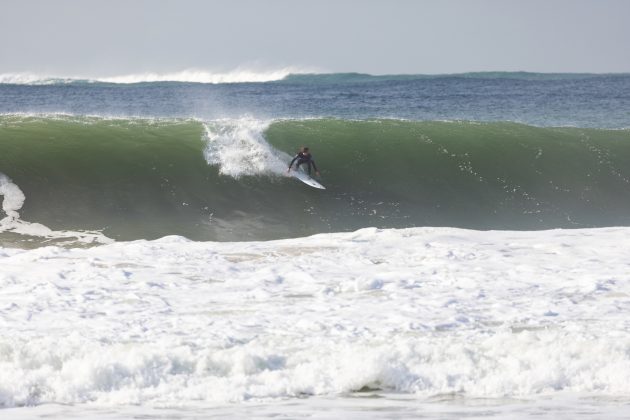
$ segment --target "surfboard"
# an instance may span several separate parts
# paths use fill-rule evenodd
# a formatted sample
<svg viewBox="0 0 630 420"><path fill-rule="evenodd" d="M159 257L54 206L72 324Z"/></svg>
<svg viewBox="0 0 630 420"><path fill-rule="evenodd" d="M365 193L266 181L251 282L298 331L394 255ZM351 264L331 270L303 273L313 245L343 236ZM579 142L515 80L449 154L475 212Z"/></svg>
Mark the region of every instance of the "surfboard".
<svg viewBox="0 0 630 420"><path fill-rule="evenodd" d="M325 187L316 181L300 169L297 170L291 169L290 174L304 183L312 187L319 189L326 189Z"/></svg>

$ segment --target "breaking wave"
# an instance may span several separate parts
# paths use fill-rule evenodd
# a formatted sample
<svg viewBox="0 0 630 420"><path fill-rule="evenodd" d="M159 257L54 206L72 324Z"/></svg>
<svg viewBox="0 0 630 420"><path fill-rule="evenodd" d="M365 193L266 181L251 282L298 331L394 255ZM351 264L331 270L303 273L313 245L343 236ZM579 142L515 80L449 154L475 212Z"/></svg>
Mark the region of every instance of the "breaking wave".
<svg viewBox="0 0 630 420"><path fill-rule="evenodd" d="M282 80L289 75L303 73L300 69L293 67L288 67L280 69L265 71L258 71L242 68L238 68L232 71L224 72L216 72L194 69L172 72L161 73L155 72L134 73L115 76L92 77L82 76L55 76L30 73L8 73L0 74L0 84L37 85L46 85L80 83L101 83L124 84L164 82L219 84L240 83L258 83Z"/></svg>
<svg viewBox="0 0 630 420"><path fill-rule="evenodd" d="M43 224L56 231L102 230L108 237L127 240L177 234L200 240L246 240L304 236L312 233L347 231L369 226L392 228L419 226L448 226L481 229L539 229L630 225L630 131L574 128L542 128L513 123L421 122L393 120L356 121L329 119L264 121L248 119L205 121L189 119L110 119L95 117L6 115L0 118L0 170L3 174L4 210L8 217L18 210L22 219ZM284 174L290 157L302 144L312 147L327 192L313 190Z"/></svg>

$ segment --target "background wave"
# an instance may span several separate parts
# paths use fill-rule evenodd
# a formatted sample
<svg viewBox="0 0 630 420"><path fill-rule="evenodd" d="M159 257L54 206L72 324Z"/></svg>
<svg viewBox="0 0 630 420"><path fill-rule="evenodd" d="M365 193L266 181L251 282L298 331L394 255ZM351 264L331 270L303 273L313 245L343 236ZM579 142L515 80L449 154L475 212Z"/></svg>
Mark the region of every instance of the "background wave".
<svg viewBox="0 0 630 420"><path fill-rule="evenodd" d="M201 240L244 240L302 236L320 232L346 231L368 226L391 228L415 226L448 226L481 229L536 229L630 225L630 131L574 128L542 128L512 123L422 122L391 120L356 121L329 119L266 121L251 120L225 120L205 122L189 120L108 119L88 117L43 117L3 116L0 121L0 169L25 195L23 207L15 209L23 220L41 223L55 230L102 229L104 234L115 239L155 238L174 233ZM313 190L283 174L291 155L302 144L310 145L322 174L321 182L328 188L325 192Z"/></svg>
<svg viewBox="0 0 630 420"><path fill-rule="evenodd" d="M241 83L257 83L281 80L291 74L298 74L303 71L294 67L287 67L282 69L263 71L258 71L242 68L226 72L214 72L205 70L193 69L165 73L153 72L133 73L116 76L93 77L79 76L44 75L33 73L8 73L0 74L0 84L35 85L73 84L90 83L132 84L139 83L168 82L218 84Z"/></svg>
<svg viewBox="0 0 630 420"><path fill-rule="evenodd" d="M173 81L142 81L176 79L180 76L150 75L133 75L102 82L86 80L46 79L23 82L48 83L52 85L0 84L0 114L52 115L57 114L157 118L194 118L206 121L247 116L261 120L321 118L358 119L404 119L418 121L460 120L489 122L510 121L543 127L566 126L601 128L627 128L630 105L630 75L579 75L512 73L490 73L432 76L375 76L356 74L333 74L285 75L289 70L273 74L244 75L230 74L233 83L193 83ZM204 75L190 74L180 80L204 80ZM255 80L274 80L267 83L235 83Z"/></svg>
<svg viewBox="0 0 630 420"><path fill-rule="evenodd" d="M627 77L626 73L597 74L593 73L545 73L523 72L476 72L445 74L398 74L376 75L355 72L335 73L318 73L296 67L287 67L278 69L261 71L244 68L238 68L231 71L219 72L197 69L190 69L173 72L148 72L132 73L114 76L100 76L96 77L78 76L47 75L28 72L6 73L0 74L0 84L29 85L84 84L124 84L173 82L184 83L217 84L252 83L279 82L291 84L333 84L364 83L390 81L408 81L428 79L498 79L530 81L565 81L585 79Z"/></svg>
<svg viewBox="0 0 630 420"><path fill-rule="evenodd" d="M293 83L320 84L371 83L369 82L401 81L451 79L487 79L533 81L566 81L597 78L607 78L624 77L628 74L623 74L565 73L545 73L523 72L475 72L444 74L404 74L374 75L363 73L350 72L346 73L322 73L318 74L314 73L301 72L299 73L292 73L283 78L282 82Z"/></svg>

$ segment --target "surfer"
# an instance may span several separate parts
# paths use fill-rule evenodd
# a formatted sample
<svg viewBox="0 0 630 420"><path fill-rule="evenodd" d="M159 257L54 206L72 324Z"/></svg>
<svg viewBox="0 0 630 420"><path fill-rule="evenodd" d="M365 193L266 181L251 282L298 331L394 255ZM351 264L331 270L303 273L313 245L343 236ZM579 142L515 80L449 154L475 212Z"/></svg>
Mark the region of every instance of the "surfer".
<svg viewBox="0 0 630 420"><path fill-rule="evenodd" d="M293 163L297 161L296 166L297 171L302 164L307 164L308 168L308 173L310 177L311 173L311 164L315 171L316 175L320 177L320 174L311 155L308 147L302 147L292 160L289 166L287 173L289 173L293 164Z"/></svg>

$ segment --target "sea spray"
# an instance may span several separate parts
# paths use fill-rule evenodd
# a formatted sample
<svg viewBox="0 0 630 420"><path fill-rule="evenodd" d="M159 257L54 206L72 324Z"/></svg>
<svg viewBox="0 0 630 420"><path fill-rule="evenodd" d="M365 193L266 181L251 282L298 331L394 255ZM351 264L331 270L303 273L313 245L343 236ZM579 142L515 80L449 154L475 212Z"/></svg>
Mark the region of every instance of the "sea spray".
<svg viewBox="0 0 630 420"><path fill-rule="evenodd" d="M17 185L16 185L4 174L0 173L0 195L3 196L2 208L6 216L6 218L11 220L19 218L19 211L23 206L25 198L24 194Z"/></svg>
<svg viewBox="0 0 630 420"><path fill-rule="evenodd" d="M272 147L265 139L264 133L270 124L269 122L247 119L238 119L204 123L205 134L207 145L204 154L209 164L217 166L221 174L237 178L244 175L252 176L261 175L280 175L286 172L287 161L290 160L290 156Z"/></svg>

